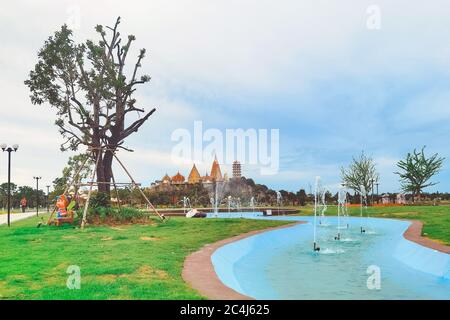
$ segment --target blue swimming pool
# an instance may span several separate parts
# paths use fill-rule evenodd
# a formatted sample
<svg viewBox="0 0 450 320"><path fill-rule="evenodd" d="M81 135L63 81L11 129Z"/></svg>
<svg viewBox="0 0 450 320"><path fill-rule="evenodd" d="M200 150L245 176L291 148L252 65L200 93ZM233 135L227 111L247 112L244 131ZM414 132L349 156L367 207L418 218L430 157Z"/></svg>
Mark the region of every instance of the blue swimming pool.
<svg viewBox="0 0 450 320"><path fill-rule="evenodd" d="M303 220L309 223L263 233L232 243L218 249L211 257L216 273L224 284L243 294L258 299L450 299L450 255L435 251L407 240L402 236L410 222L387 219L348 218L349 229L341 229L341 241L333 240L337 233L337 217L328 217L326 226L317 227L318 243L321 248L319 254L312 251L313 217L265 217L255 214L249 214L242 217L259 219ZM380 281L379 286L373 286L374 270L379 271ZM366 230L365 234L359 233L362 225Z"/></svg>

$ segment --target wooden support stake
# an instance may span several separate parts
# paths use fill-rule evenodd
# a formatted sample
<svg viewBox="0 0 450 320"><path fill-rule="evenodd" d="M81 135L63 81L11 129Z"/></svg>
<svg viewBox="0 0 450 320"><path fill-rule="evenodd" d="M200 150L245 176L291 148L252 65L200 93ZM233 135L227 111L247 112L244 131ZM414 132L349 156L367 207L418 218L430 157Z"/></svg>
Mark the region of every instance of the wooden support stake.
<svg viewBox="0 0 450 320"><path fill-rule="evenodd" d="M137 188L140 192L141 194L152 209L157 215L160 219L164 220L165 218L164 216L160 214L149 200L145 194L141 189L142 188ZM113 155L120 165L124 170L130 179L134 187L136 188L137 185L135 181L129 172L124 165L119 159L115 153L113 153Z"/></svg>
<svg viewBox="0 0 450 320"><path fill-rule="evenodd" d="M84 227L87 221L86 222L87 213L90 201L90 199L96 174L100 158L101 152L99 149L97 159L93 174L92 173L91 183L84 209L82 221L81 225L81 229L84 229Z"/></svg>
<svg viewBox="0 0 450 320"><path fill-rule="evenodd" d="M122 207L121 206L119 194L115 180L113 172L111 170L111 175L115 191L117 200L118 202L118 207L120 213L122 211Z"/></svg>

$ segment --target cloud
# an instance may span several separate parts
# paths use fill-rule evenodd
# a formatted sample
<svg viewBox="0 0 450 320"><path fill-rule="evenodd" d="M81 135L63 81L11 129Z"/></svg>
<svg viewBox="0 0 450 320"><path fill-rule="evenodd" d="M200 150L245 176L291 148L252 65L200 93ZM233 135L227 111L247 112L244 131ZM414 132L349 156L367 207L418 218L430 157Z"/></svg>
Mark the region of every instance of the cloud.
<svg viewBox="0 0 450 320"><path fill-rule="evenodd" d="M0 24L2 40L0 85L4 92L0 108L1 138L12 142L18 141L22 146L16 156L16 178L26 184L31 173L42 174L49 181L58 175L69 155L58 152L61 139L54 124L54 111L47 107L31 107L24 81L37 59L36 55L46 38L64 23L80 21L74 36L79 41L96 37L93 27L97 24L112 24L117 16L122 16L122 34L134 33L138 40L128 56L134 60L140 47L147 47L147 56L143 63L142 71L152 76L151 84L138 91L138 104L148 109L157 106L157 111L136 135L127 140L127 146L137 149L136 153L123 155L139 180L149 182L160 177L163 171L175 172L179 166L168 161L172 145L170 135L176 128L191 128L194 120L203 120L205 127L225 128L279 128L281 137L281 170L279 175L272 177L259 176L248 169L254 177L279 189L297 190L301 186L306 187L318 173L332 186L339 182L339 168L362 150L372 153L379 164L385 190L399 188L393 172L394 162L412 148L427 144L431 151L450 157L447 147L450 93L446 87L450 78L450 47L448 39L450 6L446 0L435 0L427 3L418 0L376 1L381 10L381 31L371 31L366 28L367 8L373 0L328 1L208 0L105 1L43 0L38 2L21 0L0 3ZM450 188L450 173L444 170L439 178L442 182L440 188Z"/></svg>

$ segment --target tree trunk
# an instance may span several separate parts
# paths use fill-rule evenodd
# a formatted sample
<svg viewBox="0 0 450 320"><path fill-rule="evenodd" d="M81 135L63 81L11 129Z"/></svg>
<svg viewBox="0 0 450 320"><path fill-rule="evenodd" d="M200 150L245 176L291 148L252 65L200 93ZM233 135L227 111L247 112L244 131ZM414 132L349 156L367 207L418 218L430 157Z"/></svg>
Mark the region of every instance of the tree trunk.
<svg viewBox="0 0 450 320"><path fill-rule="evenodd" d="M111 151L102 152L102 154L100 157L99 162L97 169L97 173L98 191L110 195L111 188L110 184L112 180L112 167L113 155Z"/></svg>

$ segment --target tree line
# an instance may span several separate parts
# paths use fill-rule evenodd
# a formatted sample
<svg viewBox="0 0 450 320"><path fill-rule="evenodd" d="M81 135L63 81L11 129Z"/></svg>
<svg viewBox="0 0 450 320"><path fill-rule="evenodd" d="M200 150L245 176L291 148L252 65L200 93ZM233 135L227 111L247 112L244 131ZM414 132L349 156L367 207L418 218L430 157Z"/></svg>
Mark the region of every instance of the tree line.
<svg viewBox="0 0 450 320"><path fill-rule="evenodd" d="M420 150L415 149L407 154L404 159L397 162L398 171L393 172L399 176L402 191L406 193L410 193L412 202L416 200L420 201L424 190L429 187L439 184L431 179L442 170L443 165L445 158L441 157L436 153L430 156L425 155L425 146ZM360 156L356 158L354 157L352 163L346 168L341 168L342 185L352 190L357 194L361 194L370 195L374 190L374 186L379 183L379 175L376 169L376 165L373 159L362 152Z"/></svg>
<svg viewBox="0 0 450 320"><path fill-rule="evenodd" d="M46 193L42 190L38 190L38 192L33 188L29 186L19 186L14 183L11 183L11 207L16 208L20 207L20 201L24 196L27 200L27 207L36 207L37 195L39 198L39 204L42 206L46 206L47 202L47 197ZM0 185L0 208L7 208L8 190L8 183L6 182L1 184Z"/></svg>

